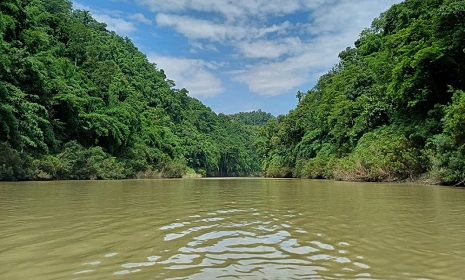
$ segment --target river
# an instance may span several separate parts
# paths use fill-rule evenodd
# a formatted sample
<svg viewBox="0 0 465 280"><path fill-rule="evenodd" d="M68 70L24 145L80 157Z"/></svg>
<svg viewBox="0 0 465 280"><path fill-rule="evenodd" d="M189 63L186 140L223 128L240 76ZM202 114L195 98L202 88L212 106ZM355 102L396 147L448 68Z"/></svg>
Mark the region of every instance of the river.
<svg viewBox="0 0 465 280"><path fill-rule="evenodd" d="M0 183L0 279L306 279L463 279L465 275L465 189L407 184L356 183L293 179L217 179L28 182Z"/></svg>

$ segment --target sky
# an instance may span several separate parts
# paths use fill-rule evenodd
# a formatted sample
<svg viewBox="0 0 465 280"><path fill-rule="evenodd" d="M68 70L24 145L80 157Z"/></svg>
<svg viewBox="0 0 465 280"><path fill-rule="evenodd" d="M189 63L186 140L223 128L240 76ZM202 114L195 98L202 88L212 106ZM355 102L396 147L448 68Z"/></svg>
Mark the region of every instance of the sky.
<svg viewBox="0 0 465 280"><path fill-rule="evenodd" d="M261 109L274 115L286 114L297 105L296 91L305 92L313 87L321 75L329 71L338 61L338 53L348 47L352 47L363 29L370 27L372 20L400 0L97 0L72 0L73 8L89 11L96 20L107 24L107 29L129 38L159 69L163 69L168 79L173 80L179 89L186 88L191 96L197 98L217 113L231 114Z"/></svg>

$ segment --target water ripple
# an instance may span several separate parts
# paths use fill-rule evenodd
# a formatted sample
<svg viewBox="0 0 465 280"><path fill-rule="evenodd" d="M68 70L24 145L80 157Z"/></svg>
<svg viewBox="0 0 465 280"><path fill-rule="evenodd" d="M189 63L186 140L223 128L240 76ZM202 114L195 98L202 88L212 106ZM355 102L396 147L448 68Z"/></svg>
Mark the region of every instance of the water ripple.
<svg viewBox="0 0 465 280"><path fill-rule="evenodd" d="M163 180L100 182L60 182L0 184L0 279L9 279L210 279L462 279L465 272L465 224L463 219L465 195L464 189L416 187L401 185L354 184L300 180L213 180Z"/></svg>
<svg viewBox="0 0 465 280"><path fill-rule="evenodd" d="M285 279L291 279L293 274L296 279L317 277L325 277L325 272L333 266L341 266L339 278L343 278L347 276L343 271L362 275L369 275L370 266L363 262L363 257L352 261L348 255L351 248L349 242L342 240L332 243L320 231L310 234L300 227L294 227L295 219L303 216L288 210L280 217L279 213L261 212L254 208L249 209L224 209L206 213L203 217L199 215L190 215L183 221L179 221L159 228L164 234L164 242L176 242L179 249L174 255L169 255L157 263L180 275L188 275L188 279L215 278L238 278L242 279L262 277L266 275L286 275Z"/></svg>

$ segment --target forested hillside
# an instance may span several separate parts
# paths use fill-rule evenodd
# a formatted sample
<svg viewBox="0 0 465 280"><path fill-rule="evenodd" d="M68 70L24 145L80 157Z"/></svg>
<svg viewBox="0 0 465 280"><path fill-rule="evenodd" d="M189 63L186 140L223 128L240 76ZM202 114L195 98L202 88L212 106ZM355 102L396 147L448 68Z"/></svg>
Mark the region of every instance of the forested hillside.
<svg viewBox="0 0 465 280"><path fill-rule="evenodd" d="M210 176L239 176L259 174L262 166L265 176L278 177L328 178L344 180L383 181L418 179L431 183L464 184L465 177L465 0L407 0L392 7L373 21L371 28L362 31L353 48L348 48L340 53L340 62L317 82L314 88L305 93L299 92L299 105L287 115L276 118L262 111L231 115L217 114L189 95L187 89L180 89L138 50L130 40L107 30L105 25L94 20L88 12L72 9L69 0L2 0L0 8L0 180L153 178L162 177L180 177L187 174Z"/></svg>
<svg viewBox="0 0 465 280"><path fill-rule="evenodd" d="M369 181L419 179L432 183L464 184L465 178L465 1L453 0L407 0L393 6L373 21L371 28L362 31L353 48L348 48L340 53L340 62L330 71L321 77L313 89L308 91L295 109L271 122L261 133L257 148L263 158L266 175L272 177L298 177Z"/></svg>
<svg viewBox="0 0 465 280"><path fill-rule="evenodd" d="M212 176L234 176L255 174L259 172L261 163L253 151L254 132L247 129L241 123L232 121L230 117L216 114L197 100L188 96L187 90L175 88L174 82L170 80L136 48L130 40L107 30L105 25L94 20L87 11L72 10L69 0L1 0L0 5L0 180L61 179L93 179L179 177L188 173Z"/></svg>

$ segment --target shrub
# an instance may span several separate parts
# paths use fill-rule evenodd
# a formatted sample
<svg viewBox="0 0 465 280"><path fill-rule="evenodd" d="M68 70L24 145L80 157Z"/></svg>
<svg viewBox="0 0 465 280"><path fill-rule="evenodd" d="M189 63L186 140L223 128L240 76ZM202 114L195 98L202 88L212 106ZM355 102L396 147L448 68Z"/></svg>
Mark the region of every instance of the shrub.
<svg viewBox="0 0 465 280"><path fill-rule="evenodd" d="M89 179L120 179L125 178L124 169L124 165L120 162L114 157L104 152L101 147L93 147L86 151L87 156L85 168L87 170Z"/></svg>
<svg viewBox="0 0 465 280"><path fill-rule="evenodd" d="M431 138L427 145L431 152L429 154L432 162L434 163L429 173L431 178L433 174L439 179L439 183L450 185L461 185L465 184L465 92L460 90L452 91L453 93L452 101L445 109L446 114L442 121L444 125L444 132Z"/></svg>
<svg viewBox="0 0 465 280"><path fill-rule="evenodd" d="M293 173L291 168L287 166L283 165L284 160L282 156L277 155L273 155L271 159L267 164L267 168L263 169L266 170L264 175L267 177L276 178L288 178L293 176Z"/></svg>
<svg viewBox="0 0 465 280"><path fill-rule="evenodd" d="M33 177L31 156L25 153L17 151L11 147L8 143L4 142L0 142L0 180L4 181L27 180Z"/></svg>
<svg viewBox="0 0 465 280"><path fill-rule="evenodd" d="M391 181L409 179L413 179L417 177L426 170L428 166L428 162L423 154L421 149L412 145L409 140L401 131L397 131L395 126L384 126L372 132L367 133L359 140L358 144L352 153L348 156L338 160L334 167L334 178L340 180L369 181Z"/></svg>
<svg viewBox="0 0 465 280"><path fill-rule="evenodd" d="M100 147L92 147L87 149L75 141L71 141L65 145L64 150L56 156L52 155L45 156L38 160L34 161L34 165L36 170L36 178L39 179L120 179L126 177L124 165L114 157L107 153Z"/></svg>
<svg viewBox="0 0 465 280"><path fill-rule="evenodd" d="M426 176L425 180L432 183L450 185L463 185L465 182L465 157L464 150L457 147L451 137L444 133L432 137L427 144L427 149L429 158L432 163L431 167Z"/></svg>
<svg viewBox="0 0 465 280"><path fill-rule="evenodd" d="M163 163L163 167L161 169L161 176L164 178L182 178L186 173L186 166L183 160L168 160Z"/></svg>
<svg viewBox="0 0 465 280"><path fill-rule="evenodd" d="M63 173L64 168L63 163L59 158L53 155L47 155L43 157L34 161L35 177L40 180L60 179Z"/></svg>
<svg viewBox="0 0 465 280"><path fill-rule="evenodd" d="M332 171L334 163L334 157L323 153L319 153L316 157L308 160L304 160L302 159L297 162L296 167L296 176L303 178L318 179L329 179L333 177L333 171Z"/></svg>

